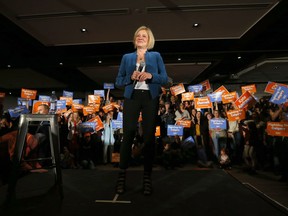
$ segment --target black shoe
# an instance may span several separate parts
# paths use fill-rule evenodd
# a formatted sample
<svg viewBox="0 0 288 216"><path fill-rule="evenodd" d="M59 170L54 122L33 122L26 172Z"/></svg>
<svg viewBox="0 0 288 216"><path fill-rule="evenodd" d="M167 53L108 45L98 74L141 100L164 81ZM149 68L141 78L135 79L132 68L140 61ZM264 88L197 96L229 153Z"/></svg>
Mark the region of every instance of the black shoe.
<svg viewBox="0 0 288 216"><path fill-rule="evenodd" d="M147 196L152 194L152 190L153 192L152 188L151 173L147 172L144 172L143 181L143 194Z"/></svg>
<svg viewBox="0 0 288 216"><path fill-rule="evenodd" d="M116 185L116 194L121 194L125 193L126 187L126 171L120 171L118 175L118 177Z"/></svg>

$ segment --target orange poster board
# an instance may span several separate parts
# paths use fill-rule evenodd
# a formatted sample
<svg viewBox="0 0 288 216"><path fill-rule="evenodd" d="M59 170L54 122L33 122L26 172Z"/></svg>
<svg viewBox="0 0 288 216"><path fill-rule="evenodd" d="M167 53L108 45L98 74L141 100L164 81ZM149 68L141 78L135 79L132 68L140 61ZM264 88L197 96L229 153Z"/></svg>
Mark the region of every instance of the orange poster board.
<svg viewBox="0 0 288 216"><path fill-rule="evenodd" d="M195 108L198 109L212 108L212 103L209 97L207 95L206 97L194 98L194 100Z"/></svg>
<svg viewBox="0 0 288 216"><path fill-rule="evenodd" d="M189 101L194 100L194 92L186 92L181 94L182 100L183 101Z"/></svg>
<svg viewBox="0 0 288 216"><path fill-rule="evenodd" d="M250 94L251 93L247 91L239 97L235 102L235 104L239 109L243 109L250 105L250 106L254 104L255 102L256 104L256 101L254 97Z"/></svg>
<svg viewBox="0 0 288 216"><path fill-rule="evenodd" d="M45 104L49 106L50 108L50 103L49 102L37 101L34 100L33 103L32 110L32 114L37 114L38 112L38 108L41 104Z"/></svg>
<svg viewBox="0 0 288 216"><path fill-rule="evenodd" d="M84 105L80 104L72 104L72 107L71 108L73 112L78 112L83 110Z"/></svg>
<svg viewBox="0 0 288 216"><path fill-rule="evenodd" d="M212 93L221 92L222 94L223 95L229 93L229 92L226 88L226 87L222 85L223 86L221 86Z"/></svg>
<svg viewBox="0 0 288 216"><path fill-rule="evenodd" d="M175 96L180 94L186 91L185 90L183 83L180 83L180 84L170 87L171 94Z"/></svg>
<svg viewBox="0 0 288 216"><path fill-rule="evenodd" d="M211 86L209 80L208 79L200 83L203 87L202 90L203 91L207 91L211 89Z"/></svg>
<svg viewBox="0 0 288 216"><path fill-rule="evenodd" d="M97 114L97 116L87 121L90 122L96 122L96 126L95 130L98 131L104 128L104 127L103 123L101 119Z"/></svg>
<svg viewBox="0 0 288 216"><path fill-rule="evenodd" d="M178 120L176 123L176 125L183 126L185 128L190 128L191 126L191 121L189 120Z"/></svg>
<svg viewBox="0 0 288 216"><path fill-rule="evenodd" d="M283 136L288 137L288 122L267 122L267 126L266 130L268 135L273 136Z"/></svg>
<svg viewBox="0 0 288 216"><path fill-rule="evenodd" d="M155 137L160 137L161 134L160 130L161 132L160 127L161 126L156 126L155 135Z"/></svg>
<svg viewBox="0 0 288 216"><path fill-rule="evenodd" d="M101 100L99 95L88 95L88 104L100 104L101 102Z"/></svg>
<svg viewBox="0 0 288 216"><path fill-rule="evenodd" d="M38 90L31 90L22 88L21 91L21 98L30 99L34 99L32 100L36 99L37 91Z"/></svg>
<svg viewBox="0 0 288 216"><path fill-rule="evenodd" d="M84 106L83 109L83 115L86 116L90 114L92 114L96 112L96 107L90 106Z"/></svg>
<svg viewBox="0 0 288 216"><path fill-rule="evenodd" d="M241 88L242 94L246 92L247 91L248 91L252 94L256 93L257 92L256 85L254 84L250 85L242 86Z"/></svg>
<svg viewBox="0 0 288 216"><path fill-rule="evenodd" d="M115 106L111 103L112 104L108 104L102 107L103 111L106 113L110 112L108 111L113 111L114 107Z"/></svg>
<svg viewBox="0 0 288 216"><path fill-rule="evenodd" d="M229 121L233 121L245 119L246 117L245 111L241 109L237 109L239 110L235 110L227 111L226 113Z"/></svg>
<svg viewBox="0 0 288 216"><path fill-rule="evenodd" d="M268 93L273 94L276 89L279 85L282 86L288 87L288 85L283 84L274 82L270 82L269 80L268 84L267 84L265 89L264 92Z"/></svg>
<svg viewBox="0 0 288 216"><path fill-rule="evenodd" d="M71 97L64 97L62 96L58 99L63 100L67 101L66 102L66 106L72 106L73 100L73 98Z"/></svg>
<svg viewBox="0 0 288 216"><path fill-rule="evenodd" d="M237 100L238 96L236 90L235 92L231 92L223 95L222 93L222 103L224 104L231 103Z"/></svg>
<svg viewBox="0 0 288 216"><path fill-rule="evenodd" d="M4 98L5 97L5 93L4 92L0 92L0 98Z"/></svg>

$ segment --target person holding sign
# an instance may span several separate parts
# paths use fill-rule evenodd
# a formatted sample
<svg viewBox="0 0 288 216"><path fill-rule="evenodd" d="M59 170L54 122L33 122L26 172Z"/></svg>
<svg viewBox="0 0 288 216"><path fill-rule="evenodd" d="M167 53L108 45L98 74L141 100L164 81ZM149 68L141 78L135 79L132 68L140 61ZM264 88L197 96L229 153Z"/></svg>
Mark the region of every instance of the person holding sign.
<svg viewBox="0 0 288 216"><path fill-rule="evenodd" d="M116 194L123 194L125 191L126 173L131 155L131 148L137 128L139 113L142 112L143 124L144 156L144 166L143 189L144 195L150 195L152 191L151 175L154 155L156 120L159 102L159 96L162 86L168 83L168 78L163 60L159 52L151 51L147 51L154 47L155 40L151 29L145 26L141 26L135 31L133 41L136 51L134 52L123 55L116 80L116 86L121 87L125 87L124 95L123 118L123 142L120 149L120 170L118 180L116 186Z"/></svg>
<svg viewBox="0 0 288 216"><path fill-rule="evenodd" d="M221 117L219 112L218 110L214 110L213 115L214 113L214 118L210 119L209 126L209 128L214 147L214 155L217 159L218 160L220 152L220 149L225 148L226 148L227 144L227 120Z"/></svg>

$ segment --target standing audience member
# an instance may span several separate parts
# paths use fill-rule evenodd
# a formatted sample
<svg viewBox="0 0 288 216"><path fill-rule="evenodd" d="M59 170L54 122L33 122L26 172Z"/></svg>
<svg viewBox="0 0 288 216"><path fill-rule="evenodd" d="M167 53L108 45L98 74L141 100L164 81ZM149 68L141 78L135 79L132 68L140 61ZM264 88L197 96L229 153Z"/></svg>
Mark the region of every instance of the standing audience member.
<svg viewBox="0 0 288 216"><path fill-rule="evenodd" d="M80 133L79 128L80 130L79 126L82 122L82 121L78 112L74 112L69 116L68 123L68 130L69 130L67 138L68 140L68 149L70 152L70 153L74 155L75 159L74 163L78 166L79 154L80 143L79 138Z"/></svg>
<svg viewBox="0 0 288 216"><path fill-rule="evenodd" d="M218 161L220 150L222 148L226 148L227 142L227 130L225 129L220 128L216 127L217 128L211 128L211 123L210 124L210 128L211 136L213 141L214 149L214 155ZM223 120L225 119L221 117L218 110L214 110L213 115L214 113L214 118L211 119L219 120ZM209 121L211 122L211 120Z"/></svg>
<svg viewBox="0 0 288 216"><path fill-rule="evenodd" d="M103 143L103 163L106 164L108 163L108 152L109 154L109 162L111 162L112 156L113 148L115 141L114 135L114 131L112 127L112 124L113 112L111 111L107 113L105 121L103 122L104 126L104 130L103 128L101 139Z"/></svg>

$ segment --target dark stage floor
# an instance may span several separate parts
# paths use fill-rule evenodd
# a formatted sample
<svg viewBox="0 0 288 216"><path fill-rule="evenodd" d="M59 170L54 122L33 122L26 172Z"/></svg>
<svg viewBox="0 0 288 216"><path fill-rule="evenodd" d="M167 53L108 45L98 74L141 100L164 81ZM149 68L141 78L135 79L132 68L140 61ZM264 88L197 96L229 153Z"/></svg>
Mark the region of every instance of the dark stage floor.
<svg viewBox="0 0 288 216"><path fill-rule="evenodd" d="M153 196L144 196L142 193L142 171L133 169L129 170L127 174L127 192L119 197L115 197L114 188L118 172L117 169L97 169L93 170L63 170L64 198L61 202L58 190L52 187L54 183L54 176L51 172L44 174L34 173L23 177L18 181L16 189L17 198L15 202L9 210L4 210L2 205L0 216L16 215L22 216L26 215L33 216L55 215L76 216L96 215L101 216L119 215L132 216L160 216L181 215L206 216L210 215L217 216L245 216L278 216L287 215L287 211L264 198L254 191L244 185L228 173L220 169L164 170L155 170L152 175L154 190ZM0 202L4 203L7 185L0 187Z"/></svg>

